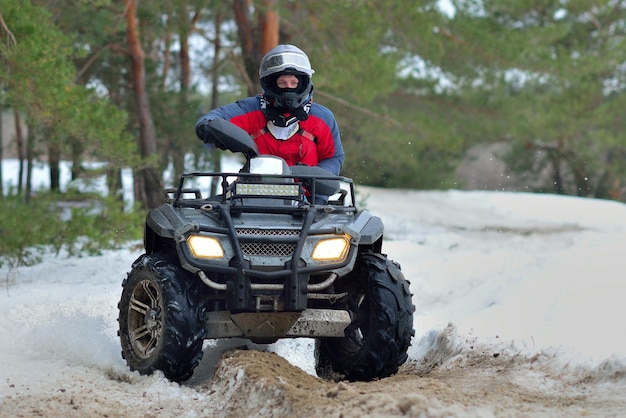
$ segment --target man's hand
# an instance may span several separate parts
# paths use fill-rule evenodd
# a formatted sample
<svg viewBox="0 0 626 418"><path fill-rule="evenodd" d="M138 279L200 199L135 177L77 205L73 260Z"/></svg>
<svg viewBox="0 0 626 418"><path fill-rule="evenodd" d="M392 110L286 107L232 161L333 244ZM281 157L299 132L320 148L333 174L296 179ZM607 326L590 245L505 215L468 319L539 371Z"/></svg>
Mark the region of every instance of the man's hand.
<svg viewBox="0 0 626 418"><path fill-rule="evenodd" d="M227 149L222 142L216 136L213 130L212 130L207 126L208 120L204 121L196 126L196 136L206 144L212 144L216 147L223 150Z"/></svg>

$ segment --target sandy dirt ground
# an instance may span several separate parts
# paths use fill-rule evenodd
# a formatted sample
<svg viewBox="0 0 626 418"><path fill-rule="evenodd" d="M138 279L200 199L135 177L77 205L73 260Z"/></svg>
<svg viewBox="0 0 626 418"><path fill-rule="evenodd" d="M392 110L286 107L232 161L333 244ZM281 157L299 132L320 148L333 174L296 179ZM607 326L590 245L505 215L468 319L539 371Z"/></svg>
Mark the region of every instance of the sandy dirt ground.
<svg viewBox="0 0 626 418"><path fill-rule="evenodd" d="M441 349L445 344L440 345L420 360L407 362L396 375L373 382L328 381L318 378L293 365L275 353L256 350L234 349L227 351L213 364L206 358L198 369L200 375L181 385L167 381L162 375L143 376L123 370L116 371L73 366L59 367L58 385L43 387L38 385L36 378L29 383L13 383L8 379L3 379L0 388L5 396L0 402L0 417L320 417L545 417L620 417L626 414L624 375L598 379L590 370L556 370L539 355L531 358L469 347L459 352L447 352ZM445 331L439 338L445 338Z"/></svg>
<svg viewBox="0 0 626 418"><path fill-rule="evenodd" d="M12 282L0 275L0 406L0 418L27 417L195 418L232 417L348 418L367 417L532 417L626 417L626 366L623 354L624 318L623 305L623 229L613 234L615 219L626 219L622 207L592 206L593 223L563 220L566 211L556 210L557 222L531 222L509 212L526 214L530 207L517 203L505 206L492 195L477 194L470 205L466 196L456 193L443 194L417 193L403 200L396 197L398 191L377 191L378 210L392 202L401 202L388 209L386 223L399 241L386 244L412 282L420 311L415 326L438 331L412 343L409 359L394 376L371 382L331 381L317 378L312 370L312 345L291 340L278 351L269 346L243 349L239 342L217 349L206 346L203 359L190 380L181 384L170 382L159 372L146 377L129 371L120 356L115 307L119 299L120 283L136 255L116 253L106 258L60 260L21 270ZM500 330L473 334L456 329L468 314L483 312L494 301L523 320L506 319L515 324L509 338ZM577 357L560 353L550 341L576 348L583 343L595 349L609 346L599 365L573 361ZM552 201L537 206L537 214L554 207ZM586 261L591 252L600 262L571 263L573 259ZM513 344L508 342L527 334L534 339ZM444 323L422 324L440 314ZM470 260L477 271L464 275ZM568 321L555 320L546 330L546 321L568 316ZM580 225L591 225L588 233L575 230ZM577 338L548 339L555 334ZM394 219L394 210L407 216ZM607 223L598 224L598 212ZM427 225L419 216L429 214ZM478 315L472 324L483 325Z"/></svg>

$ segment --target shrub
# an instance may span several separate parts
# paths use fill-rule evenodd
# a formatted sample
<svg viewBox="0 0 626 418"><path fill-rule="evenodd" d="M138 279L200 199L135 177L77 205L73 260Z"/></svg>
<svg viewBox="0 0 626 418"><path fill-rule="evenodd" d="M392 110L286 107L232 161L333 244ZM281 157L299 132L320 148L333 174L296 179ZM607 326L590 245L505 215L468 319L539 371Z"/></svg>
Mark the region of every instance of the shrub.
<svg viewBox="0 0 626 418"><path fill-rule="evenodd" d="M0 267L6 264L12 267L23 265L30 265L40 262L43 255L49 253L68 256L95 255L107 249L118 249L131 241L141 239L145 214L138 211L125 211L117 199L92 195L44 193L27 200L20 196L5 196L0 203Z"/></svg>

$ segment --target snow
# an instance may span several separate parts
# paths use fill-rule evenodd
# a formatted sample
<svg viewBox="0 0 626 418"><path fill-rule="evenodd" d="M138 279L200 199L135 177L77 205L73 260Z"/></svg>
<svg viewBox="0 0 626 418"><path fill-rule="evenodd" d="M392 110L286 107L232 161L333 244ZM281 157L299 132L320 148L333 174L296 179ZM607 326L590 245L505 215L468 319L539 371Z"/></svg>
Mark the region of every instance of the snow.
<svg viewBox="0 0 626 418"><path fill-rule="evenodd" d="M626 353L626 335L622 331L626 324L626 306L621 299L626 292L624 245L626 241L626 205L617 202L550 195L501 192L467 192L463 191L425 192L372 189L368 207L382 218L392 241L387 243L385 250L391 257L401 262L406 276L411 282L416 307L415 324L426 335L451 323L456 326L460 334L526 354L555 350L559 355L556 361L595 367L609 359L624 361ZM412 356L417 357L423 346L413 344ZM395 202L390 207L384 202Z"/></svg>
<svg viewBox="0 0 626 418"><path fill-rule="evenodd" d="M490 351L528 356L541 355L549 366L565 372L581 367L601 379L626 373L626 282L625 277L626 205L617 202L550 195L506 192L391 190L358 186L360 206L381 217L387 230L383 251L400 264L414 294L416 335L409 351L409 359L418 360L427 352L437 350L438 338L445 330L451 338L446 349L489 347ZM130 374L120 354L116 317L122 281L141 249L133 242L127 249L107 252L97 257L69 258L46 257L42 263L31 267L0 268L0 416L3 401L18 388L34 393L59 390L82 384L81 376L105 387L110 376L138 385L143 396L155 400L207 396L159 377ZM269 348L314 376L312 339L282 340ZM212 347L228 348L228 343L208 342L204 356L210 355ZM209 371L197 370L193 378Z"/></svg>

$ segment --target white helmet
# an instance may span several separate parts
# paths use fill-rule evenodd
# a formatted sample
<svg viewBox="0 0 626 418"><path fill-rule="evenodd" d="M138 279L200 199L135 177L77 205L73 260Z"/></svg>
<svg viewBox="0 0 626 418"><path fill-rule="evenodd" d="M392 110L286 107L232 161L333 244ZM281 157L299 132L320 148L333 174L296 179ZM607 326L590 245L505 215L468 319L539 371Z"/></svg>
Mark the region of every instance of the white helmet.
<svg viewBox="0 0 626 418"><path fill-rule="evenodd" d="M313 86L311 79L314 71L311 67L308 57L304 52L295 46L291 45L278 45L267 53L261 60L259 71L260 80L264 95L270 105L279 108L291 110L301 107L310 102L312 96ZM278 77L286 74L295 75L299 80L298 88L293 89L281 89L277 87L276 82Z"/></svg>

